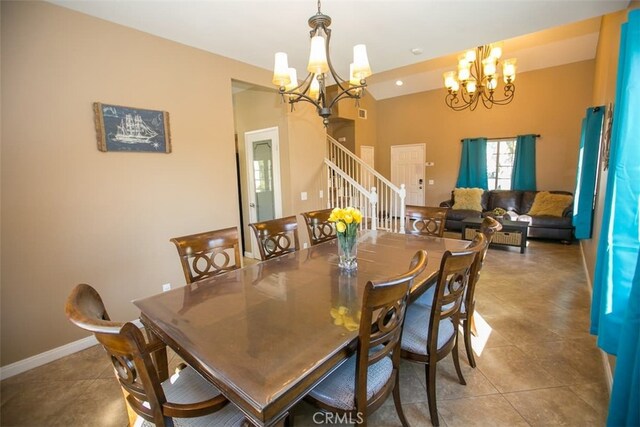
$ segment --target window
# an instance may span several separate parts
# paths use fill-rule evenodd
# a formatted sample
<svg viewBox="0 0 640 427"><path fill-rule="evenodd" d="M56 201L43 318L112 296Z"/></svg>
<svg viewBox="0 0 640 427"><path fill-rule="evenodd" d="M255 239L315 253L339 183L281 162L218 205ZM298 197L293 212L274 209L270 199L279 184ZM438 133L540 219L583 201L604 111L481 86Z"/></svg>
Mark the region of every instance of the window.
<svg viewBox="0 0 640 427"><path fill-rule="evenodd" d="M511 189L511 184L512 172L515 156L516 138L508 138L510 139L488 140L486 149L487 163L488 189L491 190L498 189L507 190Z"/></svg>

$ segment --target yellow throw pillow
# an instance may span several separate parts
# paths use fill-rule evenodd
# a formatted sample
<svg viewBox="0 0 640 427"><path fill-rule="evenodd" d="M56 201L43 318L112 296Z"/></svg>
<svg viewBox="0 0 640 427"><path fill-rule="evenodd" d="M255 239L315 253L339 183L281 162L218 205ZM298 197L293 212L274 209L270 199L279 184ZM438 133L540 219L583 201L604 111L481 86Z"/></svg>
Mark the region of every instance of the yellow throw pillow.
<svg viewBox="0 0 640 427"><path fill-rule="evenodd" d="M482 211L481 199L484 192L484 190L480 188L455 188L454 191L454 204L451 209L458 210L467 210Z"/></svg>
<svg viewBox="0 0 640 427"><path fill-rule="evenodd" d="M532 216L536 215L545 215L558 217L562 217L564 210L573 202L573 196L564 194L555 194L544 191L536 194L534 201L528 215Z"/></svg>

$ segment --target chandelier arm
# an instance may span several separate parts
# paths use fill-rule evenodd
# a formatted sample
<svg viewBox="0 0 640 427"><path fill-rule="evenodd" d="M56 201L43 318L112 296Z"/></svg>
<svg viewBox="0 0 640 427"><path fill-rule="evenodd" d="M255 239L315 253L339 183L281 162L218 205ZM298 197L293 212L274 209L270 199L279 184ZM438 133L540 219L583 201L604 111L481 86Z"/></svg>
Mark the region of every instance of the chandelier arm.
<svg viewBox="0 0 640 427"><path fill-rule="evenodd" d="M339 101L343 99L349 98L356 99L356 100L360 99L367 85L359 85L357 86L352 86L348 88L341 90L335 97L330 104L328 108L333 108L334 105ZM357 91L361 89L359 94ZM357 93L350 93L353 91Z"/></svg>
<svg viewBox="0 0 640 427"><path fill-rule="evenodd" d="M327 28L324 28L325 32L327 36L326 41L326 52L327 62L329 69L330 73L337 85L340 89L342 91L348 90L348 87L346 88L342 85L347 82L336 72L332 64L331 59L330 52L330 48L331 30ZM332 106L334 103L332 101Z"/></svg>

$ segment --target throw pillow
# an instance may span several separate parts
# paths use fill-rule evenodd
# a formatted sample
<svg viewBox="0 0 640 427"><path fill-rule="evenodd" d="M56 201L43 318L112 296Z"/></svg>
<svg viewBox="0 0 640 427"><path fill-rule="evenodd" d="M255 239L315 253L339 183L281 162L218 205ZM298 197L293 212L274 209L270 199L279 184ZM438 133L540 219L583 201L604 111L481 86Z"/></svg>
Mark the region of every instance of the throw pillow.
<svg viewBox="0 0 640 427"><path fill-rule="evenodd" d="M564 194L555 194L544 191L536 194L533 204L528 214L529 216L545 215L557 217L562 217L564 210L573 202L573 196Z"/></svg>
<svg viewBox="0 0 640 427"><path fill-rule="evenodd" d="M454 191L454 204L451 209L458 210L472 210L482 212L482 207L481 200L484 190L480 188L455 188Z"/></svg>

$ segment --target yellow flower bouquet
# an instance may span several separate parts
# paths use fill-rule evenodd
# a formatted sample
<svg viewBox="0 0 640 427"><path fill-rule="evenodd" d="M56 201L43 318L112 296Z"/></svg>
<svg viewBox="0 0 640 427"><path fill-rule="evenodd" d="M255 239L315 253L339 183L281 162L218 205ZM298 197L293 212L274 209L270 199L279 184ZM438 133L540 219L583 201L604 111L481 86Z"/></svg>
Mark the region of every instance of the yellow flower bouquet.
<svg viewBox="0 0 640 427"><path fill-rule="evenodd" d="M358 209L351 207L345 208L334 208L328 220L335 223L339 252L339 267L346 270L352 270L357 268L357 231L362 219L362 214Z"/></svg>

